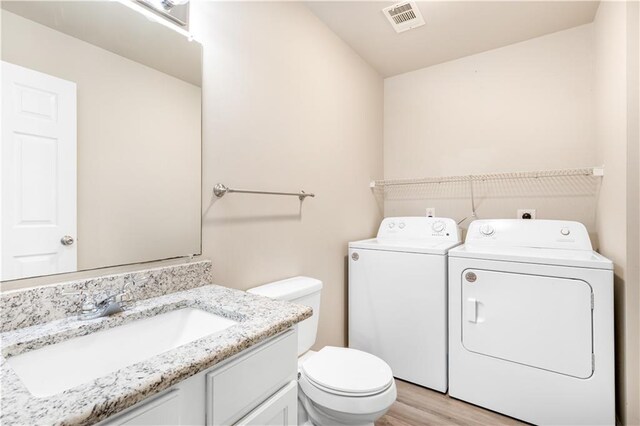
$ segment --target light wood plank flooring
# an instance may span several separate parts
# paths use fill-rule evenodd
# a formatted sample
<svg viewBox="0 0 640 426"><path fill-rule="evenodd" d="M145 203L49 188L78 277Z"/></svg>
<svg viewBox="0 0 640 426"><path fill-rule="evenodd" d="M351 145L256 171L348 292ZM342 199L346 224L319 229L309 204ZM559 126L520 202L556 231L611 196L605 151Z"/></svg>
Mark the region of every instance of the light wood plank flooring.
<svg viewBox="0 0 640 426"><path fill-rule="evenodd" d="M382 418L376 422L376 426L419 426L434 425L447 426L451 425L470 426L497 426L526 425L526 424L506 416L451 398L447 395L411 384L400 380L396 380L398 395L396 402Z"/></svg>

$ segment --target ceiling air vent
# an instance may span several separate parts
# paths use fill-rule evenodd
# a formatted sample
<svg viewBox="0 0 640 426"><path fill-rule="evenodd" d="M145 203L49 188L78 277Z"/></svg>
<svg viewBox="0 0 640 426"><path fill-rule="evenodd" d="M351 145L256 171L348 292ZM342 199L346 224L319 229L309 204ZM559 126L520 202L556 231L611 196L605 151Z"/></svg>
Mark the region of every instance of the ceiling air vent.
<svg viewBox="0 0 640 426"><path fill-rule="evenodd" d="M383 9L382 11L389 21L397 33L403 32L426 24L420 11L415 2L411 1L407 2L402 2Z"/></svg>

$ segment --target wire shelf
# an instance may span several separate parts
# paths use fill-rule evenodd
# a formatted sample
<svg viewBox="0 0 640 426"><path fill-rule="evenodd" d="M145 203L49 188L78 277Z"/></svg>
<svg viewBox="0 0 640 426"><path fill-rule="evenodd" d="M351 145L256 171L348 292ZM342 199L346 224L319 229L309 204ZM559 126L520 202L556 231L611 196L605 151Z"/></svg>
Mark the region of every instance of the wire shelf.
<svg viewBox="0 0 640 426"><path fill-rule="evenodd" d="M497 173L477 174L453 176L427 177L423 178L403 179L377 180L370 183L371 189L382 189L394 187L448 183L459 182L478 182L498 180L508 180L531 179L569 177L579 176L588 177L600 177L604 176L604 167L591 167L589 168L582 168L536 171Z"/></svg>

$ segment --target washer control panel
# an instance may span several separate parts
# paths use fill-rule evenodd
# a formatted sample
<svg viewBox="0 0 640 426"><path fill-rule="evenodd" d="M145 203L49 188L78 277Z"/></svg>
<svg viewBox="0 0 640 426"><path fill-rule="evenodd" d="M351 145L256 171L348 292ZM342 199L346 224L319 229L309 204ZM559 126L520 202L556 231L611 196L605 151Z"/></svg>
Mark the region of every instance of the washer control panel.
<svg viewBox="0 0 640 426"><path fill-rule="evenodd" d="M464 244L482 245L500 247L506 246L517 247L574 249L579 250L593 250L587 229L582 223L572 221L548 220L492 219L494 220L476 220L470 224Z"/></svg>
<svg viewBox="0 0 640 426"><path fill-rule="evenodd" d="M461 240L459 228L454 220L449 218L425 217L388 217L383 220L378 231L377 238L382 239L436 239L446 241L460 242Z"/></svg>

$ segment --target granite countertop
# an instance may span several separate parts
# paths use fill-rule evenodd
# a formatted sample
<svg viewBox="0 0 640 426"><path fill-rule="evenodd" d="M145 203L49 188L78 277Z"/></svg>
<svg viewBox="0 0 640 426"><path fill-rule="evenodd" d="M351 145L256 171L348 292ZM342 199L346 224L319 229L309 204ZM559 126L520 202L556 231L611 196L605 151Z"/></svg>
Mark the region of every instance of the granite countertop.
<svg viewBox="0 0 640 426"><path fill-rule="evenodd" d="M295 324L311 316L311 308L287 302L273 300L236 290L214 285L208 285L193 289L169 294L136 302L131 309L119 314L88 321L81 321L72 317L1 333L0 382L1 386L0 409L0 422L4 425L86 425L93 424L117 413L165 389L289 328ZM184 307L194 307L235 320L239 323L217 334L202 338L146 360L129 366L90 382L75 387L53 396L41 398L33 397L5 360L10 357L51 344Z"/></svg>

